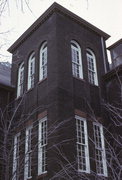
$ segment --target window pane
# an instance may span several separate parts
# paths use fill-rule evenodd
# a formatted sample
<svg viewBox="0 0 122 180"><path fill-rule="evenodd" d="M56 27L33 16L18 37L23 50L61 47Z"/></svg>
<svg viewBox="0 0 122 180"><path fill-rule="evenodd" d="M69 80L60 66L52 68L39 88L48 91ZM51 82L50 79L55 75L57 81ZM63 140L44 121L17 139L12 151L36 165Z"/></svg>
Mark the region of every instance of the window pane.
<svg viewBox="0 0 122 180"><path fill-rule="evenodd" d="M96 64L96 60L94 55L92 51L88 49L86 53L87 58L88 72L88 78L90 83L96 85L98 85L97 75Z"/></svg>
<svg viewBox="0 0 122 180"><path fill-rule="evenodd" d="M72 42L71 40L71 49L72 63L72 70L73 76L80 78L83 78L82 72L81 59L81 53L79 45L78 46L76 42L76 45L74 41Z"/></svg>
<svg viewBox="0 0 122 180"><path fill-rule="evenodd" d="M88 144L87 129L86 123L86 119L78 117L77 115L76 117L76 121L77 137L77 150L78 166L78 170L85 172L89 172L89 159Z"/></svg>
<svg viewBox="0 0 122 180"><path fill-rule="evenodd" d="M42 46L40 52L40 80L41 80L47 77L47 43L45 42Z"/></svg>
<svg viewBox="0 0 122 180"><path fill-rule="evenodd" d="M26 129L26 133L25 148L25 164L24 175L24 179L26 179L30 177L31 177L31 167L32 153L32 127L31 126Z"/></svg>
<svg viewBox="0 0 122 180"><path fill-rule="evenodd" d="M102 125L98 124L94 124L94 134L95 148L95 152L96 166L97 170L96 168L98 174L101 175L107 176L107 168L105 154L104 140L103 133L103 129Z"/></svg>
<svg viewBox="0 0 122 180"><path fill-rule="evenodd" d="M14 146L13 161L13 179L14 179L18 180L19 176L19 157L20 149L19 151L20 147L20 135L19 132L16 136L15 134L14 141Z"/></svg>
<svg viewBox="0 0 122 180"><path fill-rule="evenodd" d="M34 87L34 83L35 69L35 57L34 53L30 56L28 64L29 67L28 68L28 89L33 88Z"/></svg>
<svg viewBox="0 0 122 180"><path fill-rule="evenodd" d="M44 118L40 120L39 125L39 137L38 152L38 174L41 174L47 171L46 159L47 155L46 156L47 152L46 152L47 150L46 146L47 148L47 118Z"/></svg>
<svg viewBox="0 0 122 180"><path fill-rule="evenodd" d="M18 84L17 93L17 97L22 96L23 92L24 78L24 64L22 63L19 68L18 73Z"/></svg>

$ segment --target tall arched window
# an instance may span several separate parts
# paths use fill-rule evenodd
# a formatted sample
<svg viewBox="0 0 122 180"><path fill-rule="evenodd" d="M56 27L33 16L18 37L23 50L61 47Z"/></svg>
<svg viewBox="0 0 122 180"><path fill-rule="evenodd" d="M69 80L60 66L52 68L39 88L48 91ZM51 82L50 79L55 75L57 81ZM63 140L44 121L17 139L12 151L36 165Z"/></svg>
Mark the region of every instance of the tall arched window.
<svg viewBox="0 0 122 180"><path fill-rule="evenodd" d="M91 51L93 50L87 49L86 54L87 58L88 70L88 78L90 83L96 85L98 85L97 68L96 67L96 59L94 53Z"/></svg>
<svg viewBox="0 0 122 180"><path fill-rule="evenodd" d="M28 90L34 87L34 82L35 68L35 53L33 52L30 56L28 62Z"/></svg>
<svg viewBox="0 0 122 180"><path fill-rule="evenodd" d="M82 61L81 56L81 49L79 45L76 41L72 40L71 43L71 48L72 62L72 70L73 76L80 78L83 78Z"/></svg>
<svg viewBox="0 0 122 180"><path fill-rule="evenodd" d="M24 62L20 64L18 71L18 80L17 93L17 97L22 96L23 92L24 78Z"/></svg>
<svg viewBox="0 0 122 180"><path fill-rule="evenodd" d="M39 76L39 80L41 80L47 77L47 42L44 42L41 47L40 52L40 63Z"/></svg>

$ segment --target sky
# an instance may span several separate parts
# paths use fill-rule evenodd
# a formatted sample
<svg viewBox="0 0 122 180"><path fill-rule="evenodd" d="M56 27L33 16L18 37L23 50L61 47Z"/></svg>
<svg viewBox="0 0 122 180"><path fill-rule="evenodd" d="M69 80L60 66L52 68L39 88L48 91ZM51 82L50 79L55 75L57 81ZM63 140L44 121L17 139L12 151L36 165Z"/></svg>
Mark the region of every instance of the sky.
<svg viewBox="0 0 122 180"><path fill-rule="evenodd" d="M7 4L5 9L0 17L0 61L10 61L11 63L11 54L7 52L7 50L20 36L33 22L40 16L41 16L44 11L54 2L56 2L68 9L79 16L105 32L111 36L106 42L107 47L109 46L118 40L122 38L122 19L121 21L122 13L122 0L25 0L8 0L8 4ZM23 1L23 4L21 5L20 1ZM29 3L28 5L26 4Z"/></svg>

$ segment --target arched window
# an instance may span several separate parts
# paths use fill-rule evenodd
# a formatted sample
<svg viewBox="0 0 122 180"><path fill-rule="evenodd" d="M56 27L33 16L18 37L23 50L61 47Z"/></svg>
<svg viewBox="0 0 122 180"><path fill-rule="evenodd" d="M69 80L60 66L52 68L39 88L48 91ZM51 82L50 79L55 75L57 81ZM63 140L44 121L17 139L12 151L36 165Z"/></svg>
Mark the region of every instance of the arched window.
<svg viewBox="0 0 122 180"><path fill-rule="evenodd" d="M28 63L28 90L34 87L34 82L35 68L35 53L32 53L29 58Z"/></svg>
<svg viewBox="0 0 122 180"><path fill-rule="evenodd" d="M86 54L87 58L88 70L88 78L90 83L96 85L98 85L97 68L96 67L96 59L94 53L89 49L87 49Z"/></svg>
<svg viewBox="0 0 122 180"><path fill-rule="evenodd" d="M24 78L24 62L20 64L18 71L18 80L17 93L17 97L22 96L23 92Z"/></svg>
<svg viewBox="0 0 122 180"><path fill-rule="evenodd" d="M81 56L81 49L79 45L76 41L72 40L71 43L71 48L72 62L72 70L73 76L80 78L83 78L82 61Z"/></svg>
<svg viewBox="0 0 122 180"><path fill-rule="evenodd" d="M44 42L41 47L40 52L40 63L39 76L39 80L41 80L47 77L47 42Z"/></svg>

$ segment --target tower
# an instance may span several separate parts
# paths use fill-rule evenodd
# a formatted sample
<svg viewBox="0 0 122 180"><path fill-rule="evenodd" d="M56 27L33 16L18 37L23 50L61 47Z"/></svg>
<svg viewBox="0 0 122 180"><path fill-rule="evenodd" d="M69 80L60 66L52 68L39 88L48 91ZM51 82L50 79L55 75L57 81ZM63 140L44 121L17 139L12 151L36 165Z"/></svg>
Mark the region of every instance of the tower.
<svg viewBox="0 0 122 180"><path fill-rule="evenodd" d="M15 100L15 109L17 109L14 119L14 130L12 171L11 175L14 180L25 179L38 179L42 180L53 179L60 180L72 178L73 179L89 178L93 180L95 175L98 179L102 177L107 178L108 176L105 147L104 134L104 123L103 110L101 104L103 95L102 90L103 86L102 77L108 70L108 65L105 42L110 36L56 3L54 3L21 37L8 49L13 54L12 65L12 85L16 87Z"/></svg>

